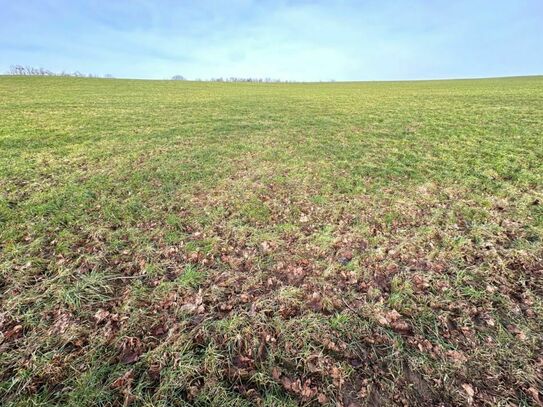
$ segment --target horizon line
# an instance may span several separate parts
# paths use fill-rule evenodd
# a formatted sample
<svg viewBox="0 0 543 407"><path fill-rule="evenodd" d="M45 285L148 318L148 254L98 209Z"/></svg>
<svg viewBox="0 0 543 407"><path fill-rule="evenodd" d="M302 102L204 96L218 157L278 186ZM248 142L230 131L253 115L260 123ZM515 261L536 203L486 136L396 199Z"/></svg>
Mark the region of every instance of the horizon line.
<svg viewBox="0 0 543 407"><path fill-rule="evenodd" d="M342 80L333 80L335 79L313 81L273 79L269 82L247 81L230 81L229 78L235 78L234 76L205 79L188 79L154 78L119 77L89 76L85 76L89 74L83 76L63 75L15 75L7 73L0 73L0 77L37 78L52 78L106 80L141 81L186 82L197 83L212 83L235 84L262 84L266 85L293 84L310 84L353 83L383 83L406 82L425 82L475 80L508 79L523 78L532 78L543 77L543 73L537 74L516 75L494 76L476 76L462 77L440 78L408 79L392 79L388 80L384 79ZM249 79L262 80L267 78L254 77Z"/></svg>

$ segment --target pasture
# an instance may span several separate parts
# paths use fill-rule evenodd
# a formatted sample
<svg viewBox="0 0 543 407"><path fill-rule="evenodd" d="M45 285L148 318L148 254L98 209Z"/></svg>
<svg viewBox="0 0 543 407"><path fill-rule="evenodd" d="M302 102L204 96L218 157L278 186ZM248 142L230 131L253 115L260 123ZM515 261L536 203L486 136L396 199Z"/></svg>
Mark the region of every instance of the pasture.
<svg viewBox="0 0 543 407"><path fill-rule="evenodd" d="M543 401L543 102L543 77L443 81L268 84L66 78L0 77L0 404L7 406L53 405L212 406L537 405Z"/></svg>

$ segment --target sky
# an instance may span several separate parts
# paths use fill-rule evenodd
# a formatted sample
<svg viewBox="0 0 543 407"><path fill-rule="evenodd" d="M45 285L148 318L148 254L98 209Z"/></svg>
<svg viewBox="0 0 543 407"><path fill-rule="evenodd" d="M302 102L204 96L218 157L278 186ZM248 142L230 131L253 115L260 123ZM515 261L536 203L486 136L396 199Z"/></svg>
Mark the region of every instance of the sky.
<svg viewBox="0 0 543 407"><path fill-rule="evenodd" d="M162 79L178 74L190 79L220 77L264 77L301 81L392 80L507 76L543 74L543 0L275 0L193 0L101 0L0 0L0 73L4 73L14 64L30 65L56 71L78 71L100 75L110 74L116 77Z"/></svg>

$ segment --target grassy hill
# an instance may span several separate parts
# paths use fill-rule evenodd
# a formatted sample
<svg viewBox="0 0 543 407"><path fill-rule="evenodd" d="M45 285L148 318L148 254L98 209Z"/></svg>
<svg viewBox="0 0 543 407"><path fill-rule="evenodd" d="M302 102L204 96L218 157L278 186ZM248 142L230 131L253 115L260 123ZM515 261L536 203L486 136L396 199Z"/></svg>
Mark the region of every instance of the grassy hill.
<svg viewBox="0 0 543 407"><path fill-rule="evenodd" d="M286 406L305 405L537 405L543 383L543 77L446 81L307 84L241 84L0 76L0 405L15 405Z"/></svg>

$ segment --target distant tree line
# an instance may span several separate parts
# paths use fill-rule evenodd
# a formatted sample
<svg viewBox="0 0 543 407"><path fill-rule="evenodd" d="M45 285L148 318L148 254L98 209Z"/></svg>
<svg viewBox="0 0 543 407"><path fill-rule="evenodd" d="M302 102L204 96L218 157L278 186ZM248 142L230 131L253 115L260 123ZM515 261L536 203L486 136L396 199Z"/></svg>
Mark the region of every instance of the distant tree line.
<svg viewBox="0 0 543 407"><path fill-rule="evenodd" d="M99 78L101 76L93 74L85 74L78 71L70 72L63 71L59 73L40 67L35 67L27 65L11 65L7 74L17 76L54 76L77 77ZM272 78L231 77L218 77L220 78L202 79L195 79L195 81L227 82L263 83L294 83L297 81L288 81ZM175 75L170 78L173 80L180 81L189 80L182 75ZM105 74L102 78L113 78L112 74Z"/></svg>
<svg viewBox="0 0 543 407"><path fill-rule="evenodd" d="M216 82L237 82L260 83L273 83L292 82L290 81L283 81L279 79L269 78L253 78L247 77L249 78L239 77L231 77L225 78L219 77L221 78L212 78L211 81Z"/></svg>
<svg viewBox="0 0 543 407"><path fill-rule="evenodd" d="M72 72L61 71L60 73L51 71L47 69L40 67L27 66L19 65L11 65L7 75L24 76L57 76L76 77L80 77L97 78L101 76L93 74L85 74L78 71ZM107 78L113 78L112 74L107 74L102 77Z"/></svg>
<svg viewBox="0 0 543 407"><path fill-rule="evenodd" d="M290 83L296 81L284 81L279 79L269 78L262 78L240 77L229 77L223 78L222 76L218 78L212 78L208 80L204 79L195 79L195 81L200 81L223 82L236 82L257 83ZM174 75L170 80L188 80L184 76L180 75Z"/></svg>

